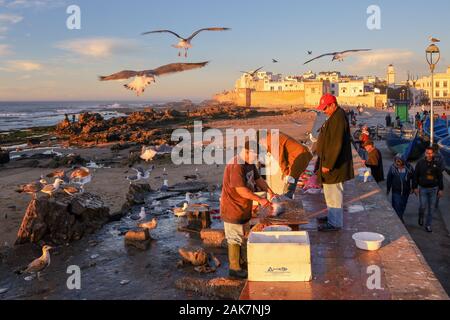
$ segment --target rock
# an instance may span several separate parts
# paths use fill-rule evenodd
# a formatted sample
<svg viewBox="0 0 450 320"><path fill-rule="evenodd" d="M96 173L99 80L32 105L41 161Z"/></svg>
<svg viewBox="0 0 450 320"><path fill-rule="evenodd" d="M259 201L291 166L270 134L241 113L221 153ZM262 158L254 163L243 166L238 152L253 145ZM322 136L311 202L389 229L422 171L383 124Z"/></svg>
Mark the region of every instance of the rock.
<svg viewBox="0 0 450 320"><path fill-rule="evenodd" d="M39 138L29 138L27 141L27 145L29 146L33 146L40 145L41 142Z"/></svg>
<svg viewBox="0 0 450 320"><path fill-rule="evenodd" d="M122 280L120 283L120 285L123 285L121 286L129 284L131 282L128 280Z"/></svg>
<svg viewBox="0 0 450 320"><path fill-rule="evenodd" d="M27 209L17 236L16 244L33 243L38 243L41 241L47 241L58 244L64 244L79 240L85 235L92 233L98 230L109 221L109 210L98 196L88 193L81 194L75 197L71 197L62 193L58 193L51 199L45 195L32 200Z"/></svg>
<svg viewBox="0 0 450 320"><path fill-rule="evenodd" d="M3 294L9 291L9 288L0 288L0 294Z"/></svg>
<svg viewBox="0 0 450 320"><path fill-rule="evenodd" d="M131 206L129 207L136 205L145 204L145 199L148 193L154 192L153 191L153 190L149 184L131 184L129 188L129 191L127 195L127 203Z"/></svg>
<svg viewBox="0 0 450 320"><path fill-rule="evenodd" d="M179 248L179 253L182 258L184 262L192 264L194 266L200 266L204 265L208 263L208 255L204 249L200 248L196 249L186 248L181 248L180 250Z"/></svg>
<svg viewBox="0 0 450 320"><path fill-rule="evenodd" d="M238 300L245 284L245 280L235 280L224 278L217 278L210 280L201 279L190 277L185 277L178 279L175 283L176 287L182 290L191 291L195 292L203 296L210 297L214 297L222 299L233 300Z"/></svg>
<svg viewBox="0 0 450 320"><path fill-rule="evenodd" d="M226 245L225 233L223 229L202 229L200 233L200 237L205 245L207 246L216 247L225 247Z"/></svg>
<svg viewBox="0 0 450 320"><path fill-rule="evenodd" d="M130 246L140 250L144 251L149 250L152 239L150 239L143 241L138 241L125 239L125 244L126 246Z"/></svg>
<svg viewBox="0 0 450 320"><path fill-rule="evenodd" d="M150 234L148 229L140 228L136 228L136 229L128 231L125 236L125 240L136 241L145 241L150 239Z"/></svg>
<svg viewBox="0 0 450 320"><path fill-rule="evenodd" d="M118 211L120 212L110 213L109 216L109 222L113 222L120 221L124 216L124 212L122 211Z"/></svg>

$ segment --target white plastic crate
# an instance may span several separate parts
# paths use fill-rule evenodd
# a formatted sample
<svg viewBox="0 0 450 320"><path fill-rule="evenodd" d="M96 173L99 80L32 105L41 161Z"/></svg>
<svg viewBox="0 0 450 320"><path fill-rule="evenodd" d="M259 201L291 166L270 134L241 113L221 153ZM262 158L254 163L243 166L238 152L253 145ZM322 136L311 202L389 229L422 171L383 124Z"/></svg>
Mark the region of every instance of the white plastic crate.
<svg viewBox="0 0 450 320"><path fill-rule="evenodd" d="M309 236L307 232L255 232L250 234L247 247L249 281L260 282L307 282L312 281L311 255Z"/></svg>

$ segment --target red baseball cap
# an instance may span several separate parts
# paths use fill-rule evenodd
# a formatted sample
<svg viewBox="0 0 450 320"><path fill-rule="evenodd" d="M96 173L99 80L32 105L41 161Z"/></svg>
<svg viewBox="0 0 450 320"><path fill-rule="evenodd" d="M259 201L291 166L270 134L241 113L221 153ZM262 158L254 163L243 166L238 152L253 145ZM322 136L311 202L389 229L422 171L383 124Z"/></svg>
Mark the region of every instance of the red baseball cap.
<svg viewBox="0 0 450 320"><path fill-rule="evenodd" d="M327 106L333 103L337 104L337 100L336 97L330 94L327 94L323 95L320 101L320 104L317 108L317 110L321 111L325 110Z"/></svg>

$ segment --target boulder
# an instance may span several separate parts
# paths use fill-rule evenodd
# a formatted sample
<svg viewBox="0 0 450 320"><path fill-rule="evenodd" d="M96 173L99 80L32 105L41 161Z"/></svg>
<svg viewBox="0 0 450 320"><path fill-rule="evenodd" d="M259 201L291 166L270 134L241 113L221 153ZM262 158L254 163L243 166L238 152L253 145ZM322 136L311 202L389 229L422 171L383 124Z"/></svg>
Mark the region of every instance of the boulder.
<svg viewBox="0 0 450 320"><path fill-rule="evenodd" d="M93 233L109 222L110 217L109 210L98 196L88 193L73 197L60 193L51 198L47 196L42 196L32 200L27 209L17 236L16 244L33 243L38 243L42 241L46 241L57 244L64 244L79 240L85 235Z"/></svg>
<svg viewBox="0 0 450 320"><path fill-rule="evenodd" d="M8 151L6 151L0 150L0 164L5 164L10 162L10 155Z"/></svg>
<svg viewBox="0 0 450 320"><path fill-rule="evenodd" d="M139 250L145 251L149 249L152 239L144 240L145 241L140 241L125 239L125 245L129 247L133 247Z"/></svg>
<svg viewBox="0 0 450 320"><path fill-rule="evenodd" d="M149 193L153 192L153 190L149 184L131 184L129 188L129 191L127 195L127 204L131 206L143 204L145 204L145 199L148 194Z"/></svg>
<svg viewBox="0 0 450 320"><path fill-rule="evenodd" d="M128 231L125 236L125 240L136 241L145 241L150 239L149 229L140 228L136 228L136 229Z"/></svg>
<svg viewBox="0 0 450 320"><path fill-rule="evenodd" d="M177 280L175 284L178 289L195 292L203 296L229 300L238 300L243 289L245 284L245 280L234 280L226 278L217 278L209 280L190 277L184 277Z"/></svg>
<svg viewBox="0 0 450 320"><path fill-rule="evenodd" d="M203 242L206 246L215 247L225 247L226 245L225 233L223 229L204 229L200 231L200 236Z"/></svg>

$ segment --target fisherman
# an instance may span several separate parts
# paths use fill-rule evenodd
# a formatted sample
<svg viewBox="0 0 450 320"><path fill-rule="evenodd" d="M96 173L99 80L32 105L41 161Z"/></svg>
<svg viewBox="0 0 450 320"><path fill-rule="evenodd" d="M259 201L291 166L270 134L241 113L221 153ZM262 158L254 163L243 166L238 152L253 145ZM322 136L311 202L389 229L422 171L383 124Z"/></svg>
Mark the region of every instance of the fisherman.
<svg viewBox="0 0 450 320"><path fill-rule="evenodd" d="M225 234L228 245L229 271L229 277L247 279L247 272L240 266L241 253L248 224L252 217L252 207L253 201L257 202L263 207L268 207L272 203L266 198L261 198L255 194L257 188L268 193L270 200L276 195L269 187L264 179L262 179L255 165L258 155L256 142L252 143L247 141L242 149L237 156L230 160L226 166L223 179L223 186L221 198L221 216L224 223Z"/></svg>
<svg viewBox="0 0 450 320"><path fill-rule="evenodd" d="M318 177L319 181L323 184L324 193L328 209L328 216L318 219L319 222L324 224L319 227L319 231L337 231L343 228L343 204L344 182L348 181L354 178L353 158L352 156L350 126L344 112L338 105L336 97L330 94L326 94L321 98L318 110L324 112L329 118L322 127L319 136L317 146L317 153L320 160L319 164Z"/></svg>
<svg viewBox="0 0 450 320"><path fill-rule="evenodd" d="M313 157L307 147L303 145L293 138L284 133L280 132L275 135L269 131L265 137L261 135L259 143L267 151L267 155L269 159L270 166L265 166L268 170L267 181L272 190L277 194L282 194L289 198L293 198L296 191L298 182L301 175L306 169ZM272 148L276 148L274 153Z"/></svg>
<svg viewBox="0 0 450 320"><path fill-rule="evenodd" d="M444 186L443 181L443 174L438 164L435 159L435 152L432 147L428 147L425 154L425 158L419 161L416 166L415 171L413 186L414 191L417 196L419 196L420 203L419 214L419 225L424 226L425 210L428 210L425 227L427 232L432 233L432 223L437 197L441 198L443 195Z"/></svg>
<svg viewBox="0 0 450 320"><path fill-rule="evenodd" d="M374 146L374 141L369 140L364 143L363 147L367 153L367 160L363 161L366 166L371 169L372 175L376 182L379 183L385 180L384 177L383 159L380 151Z"/></svg>

